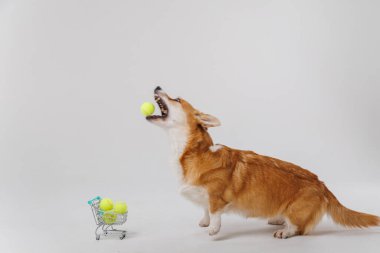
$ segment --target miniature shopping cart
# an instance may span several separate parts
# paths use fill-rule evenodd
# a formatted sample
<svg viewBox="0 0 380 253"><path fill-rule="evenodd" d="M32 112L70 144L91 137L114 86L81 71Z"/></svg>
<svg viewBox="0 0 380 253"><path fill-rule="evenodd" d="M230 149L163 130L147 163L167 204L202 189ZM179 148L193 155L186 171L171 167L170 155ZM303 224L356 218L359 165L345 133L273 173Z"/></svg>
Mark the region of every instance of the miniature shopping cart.
<svg viewBox="0 0 380 253"><path fill-rule="evenodd" d="M102 198L98 196L88 201L88 203L91 207L91 208L97 227L95 230L96 240L100 240L100 234L106 236L115 234L118 235L121 240L126 237L126 230L119 230L114 228L115 225L121 225L125 223L127 219L127 212L123 214L118 214L111 211L103 211L99 209L99 204Z"/></svg>

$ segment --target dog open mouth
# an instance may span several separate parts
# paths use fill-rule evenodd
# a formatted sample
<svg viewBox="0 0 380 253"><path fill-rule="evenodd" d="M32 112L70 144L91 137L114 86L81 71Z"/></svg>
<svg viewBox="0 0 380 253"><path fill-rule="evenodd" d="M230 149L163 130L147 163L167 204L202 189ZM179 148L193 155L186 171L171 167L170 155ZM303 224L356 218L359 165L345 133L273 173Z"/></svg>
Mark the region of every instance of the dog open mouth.
<svg viewBox="0 0 380 253"><path fill-rule="evenodd" d="M165 119L168 115L168 108L165 102L160 96L158 93L158 90L160 89L156 89L154 93L154 98L156 102L160 109L161 113L161 115L151 115L146 117L147 120L161 119Z"/></svg>

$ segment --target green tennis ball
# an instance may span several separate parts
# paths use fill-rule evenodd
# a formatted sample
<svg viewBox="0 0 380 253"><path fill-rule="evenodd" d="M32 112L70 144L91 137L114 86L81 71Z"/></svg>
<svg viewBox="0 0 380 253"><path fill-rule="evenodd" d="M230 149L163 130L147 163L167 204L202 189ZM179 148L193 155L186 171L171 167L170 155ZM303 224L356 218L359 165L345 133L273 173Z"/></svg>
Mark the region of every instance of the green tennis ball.
<svg viewBox="0 0 380 253"><path fill-rule="evenodd" d="M99 208L103 211L108 211L113 209L113 202L112 200L108 198L105 198L100 201Z"/></svg>
<svg viewBox="0 0 380 253"><path fill-rule="evenodd" d="M149 102L145 102L141 105L140 110L141 112L144 116L148 116L153 114L155 110L155 106L151 103Z"/></svg>
<svg viewBox="0 0 380 253"><path fill-rule="evenodd" d="M104 213L102 217L104 222L107 224L111 224L115 222L117 218L117 214L115 214L111 212L107 213Z"/></svg>
<svg viewBox="0 0 380 253"><path fill-rule="evenodd" d="M114 206L114 212L118 214L123 214L127 212L128 208L126 203L124 202L119 202L121 201L117 202L116 202Z"/></svg>

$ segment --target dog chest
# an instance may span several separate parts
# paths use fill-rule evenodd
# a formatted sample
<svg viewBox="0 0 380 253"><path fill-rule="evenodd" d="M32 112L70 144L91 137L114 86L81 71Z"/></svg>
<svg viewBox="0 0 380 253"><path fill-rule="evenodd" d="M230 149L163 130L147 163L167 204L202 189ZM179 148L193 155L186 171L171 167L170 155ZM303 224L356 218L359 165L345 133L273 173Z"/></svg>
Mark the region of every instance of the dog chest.
<svg viewBox="0 0 380 253"><path fill-rule="evenodd" d="M185 184L180 187L180 194L187 199L196 204L202 206L207 206L208 204L208 195L207 190L203 187L199 186L195 186L187 184Z"/></svg>

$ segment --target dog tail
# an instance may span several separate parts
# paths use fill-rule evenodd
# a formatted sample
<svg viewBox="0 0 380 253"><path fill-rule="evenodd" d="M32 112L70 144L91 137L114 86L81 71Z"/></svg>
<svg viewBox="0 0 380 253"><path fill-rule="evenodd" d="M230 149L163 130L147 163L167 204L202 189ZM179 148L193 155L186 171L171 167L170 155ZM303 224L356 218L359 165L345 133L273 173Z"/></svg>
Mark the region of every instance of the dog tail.
<svg viewBox="0 0 380 253"><path fill-rule="evenodd" d="M373 215L354 211L343 206L337 199L329 189L325 186L325 195L328 200L327 212L332 218L334 222L343 226L350 228L363 228L371 226L380 226L380 217Z"/></svg>

